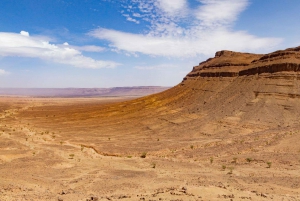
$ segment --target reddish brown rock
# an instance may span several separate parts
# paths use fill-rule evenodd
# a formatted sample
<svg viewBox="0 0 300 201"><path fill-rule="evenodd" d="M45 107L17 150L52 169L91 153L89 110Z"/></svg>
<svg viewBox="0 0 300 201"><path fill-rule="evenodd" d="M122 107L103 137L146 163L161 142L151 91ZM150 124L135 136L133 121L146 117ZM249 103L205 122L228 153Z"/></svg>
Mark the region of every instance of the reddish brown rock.
<svg viewBox="0 0 300 201"><path fill-rule="evenodd" d="M256 54L244 53L229 51L225 50L216 52L215 57L207 60L194 67L192 71L184 78L187 79L190 77L233 77L266 73L272 73L284 71L291 71L295 72L300 70L300 45L299 47L276 51L272 53L263 55L264 54Z"/></svg>

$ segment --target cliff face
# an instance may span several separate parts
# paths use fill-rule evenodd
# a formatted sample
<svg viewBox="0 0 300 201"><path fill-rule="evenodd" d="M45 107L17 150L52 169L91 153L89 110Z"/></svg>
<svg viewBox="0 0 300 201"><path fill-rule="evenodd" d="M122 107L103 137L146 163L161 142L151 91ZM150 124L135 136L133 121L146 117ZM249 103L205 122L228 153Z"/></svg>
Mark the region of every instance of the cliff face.
<svg viewBox="0 0 300 201"><path fill-rule="evenodd" d="M223 50L216 53L214 58L211 58L201 63L193 68L192 72L188 74L185 78L185 80L191 77L234 77L248 75L252 75L266 73L272 73L286 71L290 71L295 72L300 71L300 45L299 47L286 49L263 55L262 54L258 54L242 53Z"/></svg>

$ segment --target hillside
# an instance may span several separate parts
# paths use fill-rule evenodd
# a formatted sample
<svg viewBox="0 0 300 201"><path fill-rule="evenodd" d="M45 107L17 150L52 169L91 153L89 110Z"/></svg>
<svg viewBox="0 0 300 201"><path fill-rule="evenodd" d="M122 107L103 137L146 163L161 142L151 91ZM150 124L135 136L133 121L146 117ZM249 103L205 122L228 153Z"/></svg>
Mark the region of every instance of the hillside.
<svg viewBox="0 0 300 201"><path fill-rule="evenodd" d="M0 148L0 176L5 179L0 181L0 189L3 194L3 201L22 198L37 200L94 200L93 195L102 200L265 200L300 200L300 150L299 146L300 138L300 46L267 54L255 54L226 51L217 52L215 56L199 64L176 86L160 93L125 101L109 99L67 99L19 97L7 97L0 99L0 129L4 131L0 137L4 145Z"/></svg>
<svg viewBox="0 0 300 201"><path fill-rule="evenodd" d="M192 72L188 74L180 84L164 92L104 108L94 115L106 122L117 122L114 126L121 126L126 128L128 119L143 119L143 121L138 121L137 129L142 127L152 133L161 133L161 129L166 129L176 128L176 133L198 133L199 131L211 135L220 135L220 137L228 132L240 135L244 133L269 129L298 126L299 124L300 105L298 99L300 96L299 80L300 62L300 48L298 47L262 55L224 51L217 52L215 57L208 60L193 68ZM135 122L131 121L129 125L131 127Z"/></svg>

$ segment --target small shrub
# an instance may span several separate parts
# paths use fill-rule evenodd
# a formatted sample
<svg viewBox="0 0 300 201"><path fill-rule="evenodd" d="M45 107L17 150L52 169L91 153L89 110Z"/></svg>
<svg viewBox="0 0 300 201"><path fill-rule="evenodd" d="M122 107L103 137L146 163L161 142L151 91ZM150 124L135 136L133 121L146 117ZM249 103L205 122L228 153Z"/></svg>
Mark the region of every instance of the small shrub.
<svg viewBox="0 0 300 201"><path fill-rule="evenodd" d="M226 167L225 165L222 165L222 170L225 171Z"/></svg>
<svg viewBox="0 0 300 201"><path fill-rule="evenodd" d="M189 148L194 149L194 146L192 145L189 146L191 147Z"/></svg>
<svg viewBox="0 0 300 201"><path fill-rule="evenodd" d="M267 162L268 168L270 168L272 164L272 162Z"/></svg>
<svg viewBox="0 0 300 201"><path fill-rule="evenodd" d="M128 157L127 155L127 158L131 158L133 157L129 155Z"/></svg>
<svg viewBox="0 0 300 201"><path fill-rule="evenodd" d="M237 157L234 157L233 159L233 163L236 164L237 162Z"/></svg>
<svg viewBox="0 0 300 201"><path fill-rule="evenodd" d="M147 153L145 152L143 152L140 157L142 158L146 158Z"/></svg>
<svg viewBox="0 0 300 201"><path fill-rule="evenodd" d="M249 163L254 160L251 158L246 158L246 161Z"/></svg>
<svg viewBox="0 0 300 201"><path fill-rule="evenodd" d="M210 163L212 164L214 159L213 158L212 156L210 159Z"/></svg>
<svg viewBox="0 0 300 201"><path fill-rule="evenodd" d="M70 154L69 153L70 159L73 159L75 155L74 154Z"/></svg>
<svg viewBox="0 0 300 201"><path fill-rule="evenodd" d="M227 168L230 170L227 174L233 174L233 169L235 168L232 167Z"/></svg>
<svg viewBox="0 0 300 201"><path fill-rule="evenodd" d="M156 168L156 163L153 162L151 165L152 168Z"/></svg>

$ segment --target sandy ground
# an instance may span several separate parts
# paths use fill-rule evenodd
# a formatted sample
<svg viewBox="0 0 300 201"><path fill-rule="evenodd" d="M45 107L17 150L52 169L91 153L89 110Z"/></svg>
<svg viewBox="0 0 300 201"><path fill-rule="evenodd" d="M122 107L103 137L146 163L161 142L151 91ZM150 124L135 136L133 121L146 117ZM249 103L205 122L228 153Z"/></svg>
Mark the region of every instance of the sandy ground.
<svg viewBox="0 0 300 201"><path fill-rule="evenodd" d="M274 127L248 122L238 126L239 116L229 116L208 122L200 131L195 121L201 121L202 113L181 113L177 119L174 115L179 111L174 107L163 110L160 106L154 112L152 107L136 116L127 106L128 102L123 103L115 103L125 100L120 98L102 99L93 98L87 99L55 99L20 97L0 97L0 201L25 200L131 200L267 200L300 200L300 128L296 123L292 126ZM135 102L129 102L132 106L149 99L140 99ZM152 112L159 114L153 121ZM124 107L125 117L121 114ZM218 133L214 130L223 131Z"/></svg>

